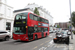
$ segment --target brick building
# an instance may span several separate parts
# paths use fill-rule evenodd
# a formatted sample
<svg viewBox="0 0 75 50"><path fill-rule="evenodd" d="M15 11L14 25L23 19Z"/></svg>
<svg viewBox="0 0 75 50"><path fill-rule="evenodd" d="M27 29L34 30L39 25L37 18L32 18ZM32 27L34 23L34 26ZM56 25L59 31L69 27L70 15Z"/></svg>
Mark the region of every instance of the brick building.
<svg viewBox="0 0 75 50"><path fill-rule="evenodd" d="M59 25L60 27L60 28L64 29L68 29L71 24L72 23L66 22L61 22L59 23L55 23L55 25Z"/></svg>

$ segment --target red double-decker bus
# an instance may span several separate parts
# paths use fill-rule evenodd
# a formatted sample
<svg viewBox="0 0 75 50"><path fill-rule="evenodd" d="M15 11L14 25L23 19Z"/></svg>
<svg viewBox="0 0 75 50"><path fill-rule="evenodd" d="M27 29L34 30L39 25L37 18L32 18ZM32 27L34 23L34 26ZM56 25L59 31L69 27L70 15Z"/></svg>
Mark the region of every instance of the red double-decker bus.
<svg viewBox="0 0 75 50"><path fill-rule="evenodd" d="M14 27L13 31L14 29L13 34L13 39L15 40L28 41L34 40L40 38L45 37L49 35L49 24L48 20L41 17L35 14L28 12L24 12L26 13L20 13L15 16L14 23Z"/></svg>

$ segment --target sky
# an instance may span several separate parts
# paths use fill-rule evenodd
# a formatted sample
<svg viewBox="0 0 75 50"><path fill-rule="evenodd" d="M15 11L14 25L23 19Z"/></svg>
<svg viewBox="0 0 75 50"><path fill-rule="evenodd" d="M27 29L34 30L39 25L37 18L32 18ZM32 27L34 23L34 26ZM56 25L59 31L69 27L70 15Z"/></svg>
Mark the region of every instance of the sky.
<svg viewBox="0 0 75 50"><path fill-rule="evenodd" d="M12 7L13 7L13 10L16 10L26 8L24 7L28 5L28 3L32 4L30 3L34 3L40 6L44 6L42 7L44 8L48 11L49 11L51 15L53 18L53 23L64 22L68 22L70 17L70 11L69 4L69 0L7 0L7 4ZM71 0L71 12L75 11L75 5L74 7L75 3L75 0Z"/></svg>

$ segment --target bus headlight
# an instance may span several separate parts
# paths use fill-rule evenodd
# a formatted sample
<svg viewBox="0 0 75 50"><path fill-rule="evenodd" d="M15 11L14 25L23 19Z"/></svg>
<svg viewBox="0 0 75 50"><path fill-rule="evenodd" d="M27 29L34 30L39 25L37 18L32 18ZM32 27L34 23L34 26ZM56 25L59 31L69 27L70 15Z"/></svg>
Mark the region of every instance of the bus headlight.
<svg viewBox="0 0 75 50"><path fill-rule="evenodd" d="M28 39L28 37L25 38Z"/></svg>
<svg viewBox="0 0 75 50"><path fill-rule="evenodd" d="M27 26L26 27L27 29Z"/></svg>

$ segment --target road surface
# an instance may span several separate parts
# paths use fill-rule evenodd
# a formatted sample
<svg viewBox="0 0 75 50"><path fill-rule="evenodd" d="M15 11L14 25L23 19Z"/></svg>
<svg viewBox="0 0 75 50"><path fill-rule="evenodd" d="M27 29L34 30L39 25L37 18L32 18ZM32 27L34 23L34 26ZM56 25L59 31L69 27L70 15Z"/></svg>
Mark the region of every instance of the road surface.
<svg viewBox="0 0 75 50"><path fill-rule="evenodd" d="M22 41L18 41L11 39L8 41L2 41L1 39L0 44L0 50L68 50L68 45L64 43L54 43L53 40L54 36L55 38L55 33L51 33L50 35L44 38L43 38L29 42Z"/></svg>

